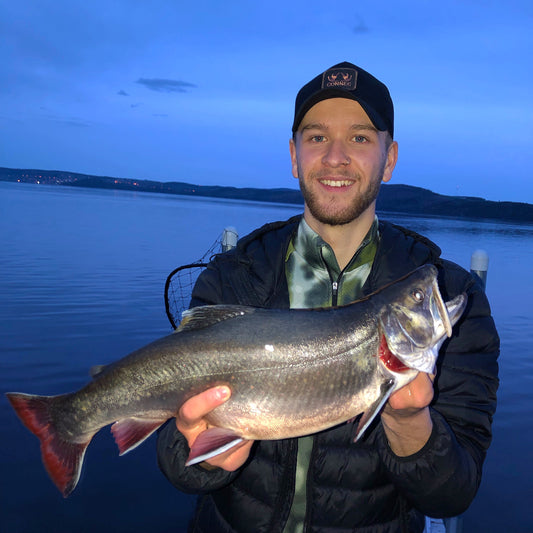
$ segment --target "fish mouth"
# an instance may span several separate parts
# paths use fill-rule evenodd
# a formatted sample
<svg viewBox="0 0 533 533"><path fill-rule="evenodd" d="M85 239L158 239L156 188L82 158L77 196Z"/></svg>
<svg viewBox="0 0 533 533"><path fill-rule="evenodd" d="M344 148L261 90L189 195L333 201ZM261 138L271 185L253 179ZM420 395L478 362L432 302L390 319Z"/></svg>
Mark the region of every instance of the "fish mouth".
<svg viewBox="0 0 533 533"><path fill-rule="evenodd" d="M452 336L452 328L459 319L465 309L467 299L465 294L460 294L448 302L444 301L439 291L436 278L425 288L415 288L412 292L413 298L405 298L392 304L389 309L388 315L382 322L382 331L385 341L381 340L380 353L380 359L390 371L401 372L408 368L428 373L434 373L440 348L446 339Z"/></svg>
<svg viewBox="0 0 533 533"><path fill-rule="evenodd" d="M464 311L466 306L467 299L465 294L460 294L452 300L445 303L446 308L450 323L453 325L457 322ZM451 328L448 335L450 338L451 334Z"/></svg>

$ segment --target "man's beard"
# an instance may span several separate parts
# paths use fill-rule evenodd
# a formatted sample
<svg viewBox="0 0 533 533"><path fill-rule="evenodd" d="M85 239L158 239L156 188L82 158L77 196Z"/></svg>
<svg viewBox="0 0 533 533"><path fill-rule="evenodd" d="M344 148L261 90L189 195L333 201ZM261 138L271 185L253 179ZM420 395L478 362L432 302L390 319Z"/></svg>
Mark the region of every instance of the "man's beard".
<svg viewBox="0 0 533 533"><path fill-rule="evenodd" d="M301 178L302 174L300 167L298 167L298 171L300 188L306 204L312 216L321 223L333 226L343 225L347 224L360 217L371 205L377 198L380 188L386 161L383 161L382 167L379 171L377 175L370 180L367 187L363 190L359 196L355 198L352 204L341 210L335 208L335 200L331 199L329 206L323 206L320 197L306 187L305 180ZM346 173L345 176L348 180L355 177L358 182L360 176ZM316 176L311 175L309 180L316 181Z"/></svg>

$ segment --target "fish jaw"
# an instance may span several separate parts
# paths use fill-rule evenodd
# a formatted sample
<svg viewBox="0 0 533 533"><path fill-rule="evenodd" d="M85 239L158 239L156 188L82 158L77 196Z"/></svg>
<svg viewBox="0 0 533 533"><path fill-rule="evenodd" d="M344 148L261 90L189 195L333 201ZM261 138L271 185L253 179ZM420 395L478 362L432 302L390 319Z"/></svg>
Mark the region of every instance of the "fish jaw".
<svg viewBox="0 0 533 533"><path fill-rule="evenodd" d="M453 299L447 302L445 302L446 310L450 319L452 326L456 324L464 311L466 307L467 297L465 293L461 293ZM451 334L447 336L451 337Z"/></svg>
<svg viewBox="0 0 533 533"><path fill-rule="evenodd" d="M420 346L410 337L407 331L405 336L411 340L411 352L395 353L396 357L408 366L421 372L430 373L434 373L440 349L446 338L451 337L451 328L458 320L463 312L466 305L466 295L462 294L450 301L442 304L442 307L437 299L431 303L432 325L428 323L428 337L425 345ZM444 309L446 314L441 314Z"/></svg>
<svg viewBox="0 0 533 533"><path fill-rule="evenodd" d="M403 281L407 284L406 290L391 303L383 308L380 319L381 327L391 352L407 366L426 373L434 373L439 350L446 338L452 336L452 328L459 319L465 309L467 298L465 294L460 294L448 302L444 302L438 288L436 268L427 265L412 274L413 279L408 286L409 276Z"/></svg>

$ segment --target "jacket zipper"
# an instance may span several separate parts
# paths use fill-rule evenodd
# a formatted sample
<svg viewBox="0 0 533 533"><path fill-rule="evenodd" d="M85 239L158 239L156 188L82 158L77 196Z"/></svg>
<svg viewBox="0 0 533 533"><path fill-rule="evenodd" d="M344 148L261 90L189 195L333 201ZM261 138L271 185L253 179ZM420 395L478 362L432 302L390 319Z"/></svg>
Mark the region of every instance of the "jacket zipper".
<svg viewBox="0 0 533 533"><path fill-rule="evenodd" d="M329 267L328 269L328 273L330 277L331 284L332 290L332 304L331 302L332 307L336 307L338 304L338 296L339 286L342 278L346 269L346 268L342 270L336 280L333 279L333 274L329 271Z"/></svg>
<svg viewBox="0 0 533 533"><path fill-rule="evenodd" d="M340 275L338 281L332 281L332 305L333 307L337 306L338 296L338 286L340 278Z"/></svg>
<svg viewBox="0 0 533 533"><path fill-rule="evenodd" d="M340 281L344 271L344 269L340 273L336 281L333 279L333 275L327 263L324 258L322 250L321 249L320 253L324 264L328 273L330 279L332 290L332 301L331 305L334 307L337 306L338 300L338 289Z"/></svg>

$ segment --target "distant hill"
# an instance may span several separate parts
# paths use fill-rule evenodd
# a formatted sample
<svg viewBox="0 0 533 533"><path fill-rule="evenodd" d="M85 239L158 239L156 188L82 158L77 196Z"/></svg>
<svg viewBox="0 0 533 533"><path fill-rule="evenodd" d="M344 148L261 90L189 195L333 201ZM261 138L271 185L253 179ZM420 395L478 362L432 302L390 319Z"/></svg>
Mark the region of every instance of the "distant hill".
<svg viewBox="0 0 533 533"><path fill-rule="evenodd" d="M302 205L304 200L299 190L286 188L267 189L196 185L183 182L164 182L89 175L71 172L28 169L15 169L0 167L0 181L96 188L130 190L202 197L229 198L234 199ZM385 184L381 189L377 204L378 211L408 214L412 215L475 219L481 219L533 223L533 204L510 202L497 202L475 197L444 196L426 189L407 185Z"/></svg>

